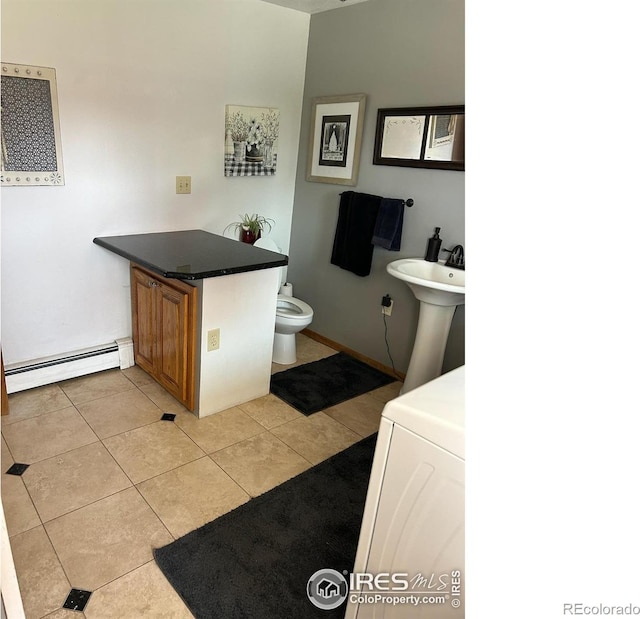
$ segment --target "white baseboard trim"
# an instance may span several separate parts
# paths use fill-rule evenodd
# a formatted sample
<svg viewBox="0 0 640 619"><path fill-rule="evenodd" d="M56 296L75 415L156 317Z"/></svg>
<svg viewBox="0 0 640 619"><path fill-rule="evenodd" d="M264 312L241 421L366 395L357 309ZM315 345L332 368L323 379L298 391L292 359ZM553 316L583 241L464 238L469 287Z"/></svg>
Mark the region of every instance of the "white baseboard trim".
<svg viewBox="0 0 640 619"><path fill-rule="evenodd" d="M76 351L62 355L33 360L25 363L9 365L5 367L6 386L9 394L74 378L109 369L118 368L124 369L133 365L133 343L131 338L123 338L117 340L113 343L102 346Z"/></svg>

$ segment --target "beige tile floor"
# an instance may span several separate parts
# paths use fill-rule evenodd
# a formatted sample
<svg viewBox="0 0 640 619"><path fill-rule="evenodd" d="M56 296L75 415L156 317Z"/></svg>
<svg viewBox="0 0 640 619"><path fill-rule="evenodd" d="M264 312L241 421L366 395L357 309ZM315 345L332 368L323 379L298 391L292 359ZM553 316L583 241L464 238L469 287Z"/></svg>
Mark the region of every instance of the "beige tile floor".
<svg viewBox="0 0 640 619"><path fill-rule="evenodd" d="M13 554L27 618L59 619L86 618L191 617L190 613L154 563L151 549L163 546L313 466L376 431L385 402L397 396L401 383L394 383L307 417L271 394L203 419L197 419L136 366L123 371L112 370L10 395L10 415L2 417L2 497ZM334 354L334 350L298 333L298 365ZM71 588L93 591L84 613L61 608ZM4 473L15 461L31 465L21 477ZM177 414L174 422L159 420L164 412ZM273 365L273 373L294 367Z"/></svg>

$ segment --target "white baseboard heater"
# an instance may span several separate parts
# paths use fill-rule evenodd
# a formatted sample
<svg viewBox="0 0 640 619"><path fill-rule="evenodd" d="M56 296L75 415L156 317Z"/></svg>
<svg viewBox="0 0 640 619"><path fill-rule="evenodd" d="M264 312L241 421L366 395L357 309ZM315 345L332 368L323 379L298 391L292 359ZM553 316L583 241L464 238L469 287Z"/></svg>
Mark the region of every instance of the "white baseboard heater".
<svg viewBox="0 0 640 619"><path fill-rule="evenodd" d="M133 343L131 338L121 338L110 344L76 351L57 356L38 359L23 363L6 365L5 370L7 393L13 393L86 375L108 369L117 368L124 369L134 365L133 352Z"/></svg>

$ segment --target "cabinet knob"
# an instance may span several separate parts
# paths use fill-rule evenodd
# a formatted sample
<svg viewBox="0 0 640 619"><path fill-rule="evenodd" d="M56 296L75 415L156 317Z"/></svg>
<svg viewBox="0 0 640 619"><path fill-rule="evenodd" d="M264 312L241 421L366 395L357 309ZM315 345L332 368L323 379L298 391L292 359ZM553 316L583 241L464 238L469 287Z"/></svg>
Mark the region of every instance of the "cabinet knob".
<svg viewBox="0 0 640 619"><path fill-rule="evenodd" d="M152 280L149 280L148 285L151 287L158 287L161 285L157 282Z"/></svg>

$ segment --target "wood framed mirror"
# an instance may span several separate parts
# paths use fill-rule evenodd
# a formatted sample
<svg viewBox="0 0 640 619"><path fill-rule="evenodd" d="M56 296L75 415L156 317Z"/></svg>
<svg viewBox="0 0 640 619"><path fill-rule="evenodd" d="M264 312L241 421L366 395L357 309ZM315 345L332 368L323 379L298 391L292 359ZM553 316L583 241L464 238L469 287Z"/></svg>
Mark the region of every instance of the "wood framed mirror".
<svg viewBox="0 0 640 619"><path fill-rule="evenodd" d="M387 108L378 110L374 149L373 164L422 168L442 169L463 171L465 167L465 110L464 105L450 106L399 108Z"/></svg>

